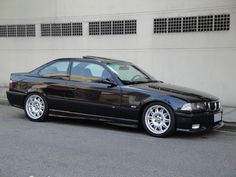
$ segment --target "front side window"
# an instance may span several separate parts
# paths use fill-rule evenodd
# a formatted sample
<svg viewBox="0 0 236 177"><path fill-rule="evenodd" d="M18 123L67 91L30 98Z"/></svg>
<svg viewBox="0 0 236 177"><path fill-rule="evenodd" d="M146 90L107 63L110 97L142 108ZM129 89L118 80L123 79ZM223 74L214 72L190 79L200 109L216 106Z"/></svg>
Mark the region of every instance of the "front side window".
<svg viewBox="0 0 236 177"><path fill-rule="evenodd" d="M154 82L153 78L146 73L135 66L130 64L116 63L109 63L111 64L107 64L107 66L113 73L117 75L120 80L125 84L127 85L130 84L142 83L149 82Z"/></svg>
<svg viewBox="0 0 236 177"><path fill-rule="evenodd" d="M71 70L71 80L80 81L93 82L97 82L102 80L103 79L111 78L111 76L109 72L102 66L98 64L86 62L77 61L79 62L73 62Z"/></svg>
<svg viewBox="0 0 236 177"><path fill-rule="evenodd" d="M55 78L62 79L68 79L68 75L69 61L57 61L59 62L55 62L47 66L41 70L40 69L39 75L43 77Z"/></svg>

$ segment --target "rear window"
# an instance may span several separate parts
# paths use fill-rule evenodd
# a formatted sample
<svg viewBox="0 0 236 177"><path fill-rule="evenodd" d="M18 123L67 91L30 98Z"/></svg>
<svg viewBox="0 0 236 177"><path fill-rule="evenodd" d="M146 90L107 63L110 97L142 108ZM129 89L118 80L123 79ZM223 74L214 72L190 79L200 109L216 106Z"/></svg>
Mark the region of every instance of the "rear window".
<svg viewBox="0 0 236 177"><path fill-rule="evenodd" d="M69 61L57 61L59 62L51 63L53 64L47 66L41 70L40 69L39 75L43 77L55 78L68 79L68 75Z"/></svg>

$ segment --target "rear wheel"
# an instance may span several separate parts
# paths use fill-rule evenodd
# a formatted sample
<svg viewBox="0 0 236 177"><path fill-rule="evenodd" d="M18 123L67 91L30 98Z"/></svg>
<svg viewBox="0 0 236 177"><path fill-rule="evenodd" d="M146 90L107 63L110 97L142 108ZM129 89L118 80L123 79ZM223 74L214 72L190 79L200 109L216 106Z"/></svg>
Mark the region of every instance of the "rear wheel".
<svg viewBox="0 0 236 177"><path fill-rule="evenodd" d="M35 93L28 95L25 100L25 108L24 106L25 113L29 120L38 122L46 120L46 119L48 115L48 106L46 100L42 95Z"/></svg>
<svg viewBox="0 0 236 177"><path fill-rule="evenodd" d="M158 137L164 137L169 136L173 134L175 130L175 119L173 111L166 105L162 103L156 102L157 103L152 103L147 106L144 110L142 117L142 122L143 126L147 133L148 133L153 136Z"/></svg>

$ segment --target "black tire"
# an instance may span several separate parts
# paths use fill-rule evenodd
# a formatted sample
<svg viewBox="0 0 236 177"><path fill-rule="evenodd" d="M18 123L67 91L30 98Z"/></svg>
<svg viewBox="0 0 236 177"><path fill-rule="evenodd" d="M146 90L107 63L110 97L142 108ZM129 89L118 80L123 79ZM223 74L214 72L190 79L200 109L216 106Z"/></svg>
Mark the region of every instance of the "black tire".
<svg viewBox="0 0 236 177"><path fill-rule="evenodd" d="M144 110L142 114L142 123L143 127L147 133L153 136L158 137L167 137L172 135L175 131L175 117L173 112L171 108L167 105L161 102L152 102L154 103L150 103ZM153 112L150 110L154 110L155 106L158 109L160 109L160 112ZM166 128L163 132L162 131L163 128ZM161 112L162 109L164 113ZM169 123L166 122L169 121ZM152 118L147 118L150 117Z"/></svg>
<svg viewBox="0 0 236 177"><path fill-rule="evenodd" d="M39 122L45 121L48 117L48 105L46 100L44 96L38 93L30 93L26 98L24 104L24 110L27 117L30 121ZM31 101L34 99L35 99L35 101ZM36 111L33 111L34 110Z"/></svg>

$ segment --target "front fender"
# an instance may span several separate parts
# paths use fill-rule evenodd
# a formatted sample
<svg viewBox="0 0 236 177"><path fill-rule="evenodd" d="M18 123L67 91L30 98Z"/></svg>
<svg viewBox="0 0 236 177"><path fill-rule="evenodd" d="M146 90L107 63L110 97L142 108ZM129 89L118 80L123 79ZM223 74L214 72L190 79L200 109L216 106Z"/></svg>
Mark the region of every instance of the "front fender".
<svg viewBox="0 0 236 177"><path fill-rule="evenodd" d="M180 108L181 110L182 105L186 103L186 101L180 99L175 97L165 95L161 95L157 94L158 95L154 95L149 97L144 100L143 101L140 106L142 107L140 108L147 107L145 106L153 102L161 102L169 106L175 111L179 110Z"/></svg>

